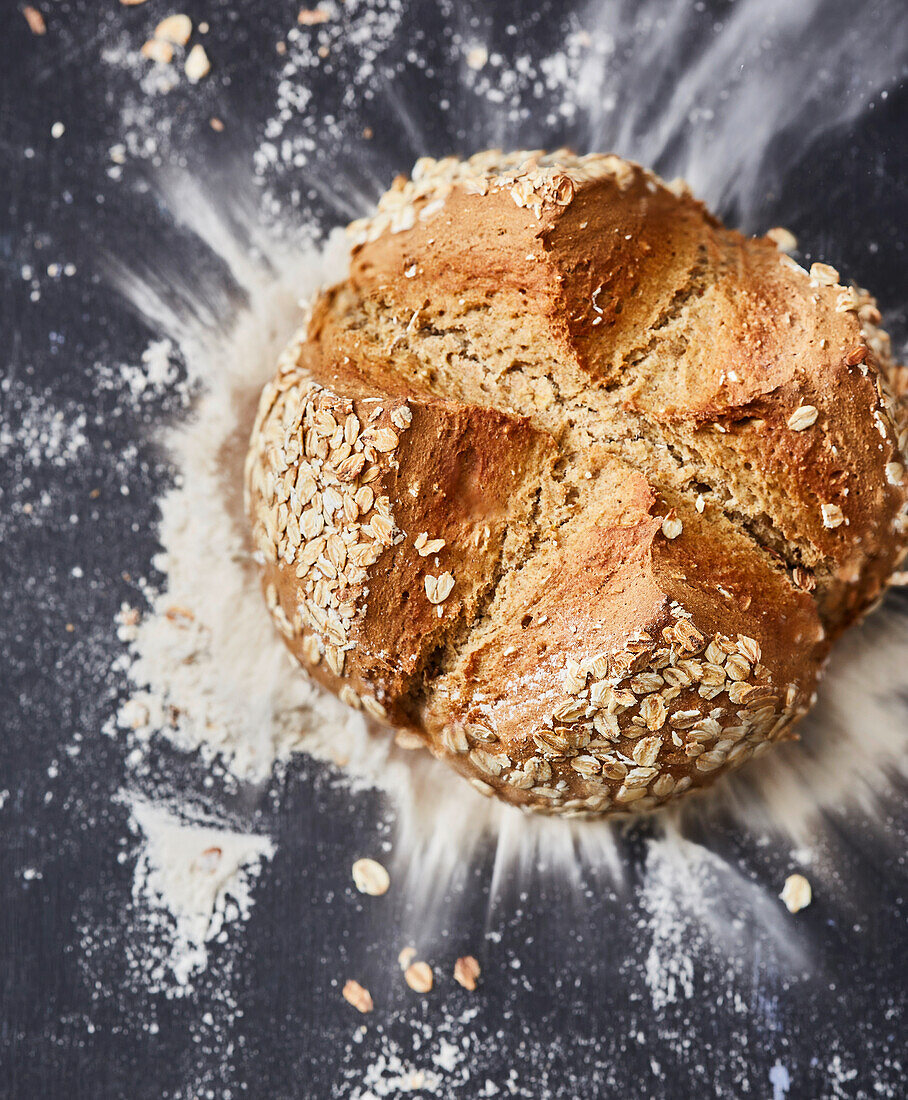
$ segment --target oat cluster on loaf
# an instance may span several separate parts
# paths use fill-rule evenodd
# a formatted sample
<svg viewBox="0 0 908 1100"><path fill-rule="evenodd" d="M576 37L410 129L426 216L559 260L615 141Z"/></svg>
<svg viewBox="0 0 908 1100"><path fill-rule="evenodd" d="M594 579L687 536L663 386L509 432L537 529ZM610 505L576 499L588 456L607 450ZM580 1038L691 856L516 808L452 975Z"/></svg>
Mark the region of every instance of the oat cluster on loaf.
<svg viewBox="0 0 908 1100"><path fill-rule="evenodd" d="M383 196L373 217L353 224L350 278L321 295L262 395L247 460L247 503L268 606L291 651L308 672L348 704L428 745L480 790L536 812L578 814L646 811L710 782L785 737L810 706L821 667L835 638L879 599L907 550L905 374L893 364L874 300L820 263L805 271L768 238L750 239L723 227L688 191L614 155L577 156L563 150L423 160Z"/></svg>

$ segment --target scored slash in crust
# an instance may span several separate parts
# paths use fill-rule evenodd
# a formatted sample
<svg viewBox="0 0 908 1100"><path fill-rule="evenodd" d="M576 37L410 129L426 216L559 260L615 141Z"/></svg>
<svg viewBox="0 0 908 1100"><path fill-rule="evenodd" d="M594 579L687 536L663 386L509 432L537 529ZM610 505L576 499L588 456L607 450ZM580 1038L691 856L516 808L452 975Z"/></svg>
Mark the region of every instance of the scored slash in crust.
<svg viewBox="0 0 908 1100"><path fill-rule="evenodd" d="M875 302L822 263L805 271L770 239L748 239L721 226L686 190L613 155L491 151L466 159L423 160L383 196L373 217L354 223L350 277L322 294L263 394L247 460L247 504L270 612L299 664L345 702L427 744L480 792L537 812L573 815L646 811L709 783L785 737L808 706L833 639L877 601L906 553L906 375L893 363Z"/></svg>

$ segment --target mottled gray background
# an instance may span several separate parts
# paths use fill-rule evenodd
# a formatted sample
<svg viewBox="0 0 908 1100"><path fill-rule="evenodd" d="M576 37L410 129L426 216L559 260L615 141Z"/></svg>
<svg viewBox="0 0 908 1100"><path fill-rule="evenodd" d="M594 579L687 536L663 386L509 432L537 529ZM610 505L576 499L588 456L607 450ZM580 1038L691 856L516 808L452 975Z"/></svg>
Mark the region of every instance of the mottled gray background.
<svg viewBox="0 0 908 1100"><path fill-rule="evenodd" d="M135 46L168 6L44 0L49 34L33 38L12 0L3 0L0 22L0 401L4 431L15 431L28 407L58 408L67 422L84 412L86 443L75 462L42 462L0 434L0 788L11 792L0 816L0 1095L18 1098L322 1097L355 1095L364 1067L392 1048L416 1062L443 1030L470 1055L440 1093L451 1097L851 1097L904 1096L905 923L904 801L896 794L869 817L855 811L828 824L839 880L797 918L800 958L793 966L748 911L729 899L733 950L691 933L692 994L657 1006L644 979L648 950L637 898L647 826L621 840L628 880L620 890L591 870L580 893L558 874L535 876L530 898L514 897L486 915L492 852L473 867L438 937L436 960L447 971L458 953L474 951L483 962L483 987L471 996L448 981L436 996L418 1000L396 974L400 897L380 908L353 895L348 866L391 834L389 812L376 794L351 797L326 769L301 761L269 790L244 791L229 802L233 820L274 835L279 851L256 887L257 903L238 950L215 950L208 978L183 1002L148 993L128 974L124 917L133 872L125 810L110 803L122 780L124 746L99 734L124 684L108 667L121 650L111 622L122 600L141 603L134 578L153 574L155 495L171 474L150 440L150 427L179 406L167 396L137 411L115 391L97 392L93 363L135 361L152 334L104 281L107 260L175 252L216 303L225 275L145 186L156 166L133 156L120 179L109 178L109 147L122 140L121 104L135 93L136 76L101 59L123 31ZM619 152L649 151L668 175L689 162L722 215L753 230L789 224L808 259L822 257L878 293L895 336L905 337L904 227L908 196L904 10L900 3L788 5L811 13L779 31L782 4L766 3L768 50L748 31L738 52L709 54L709 45L741 12L738 4L414 3L373 6L406 13L376 59L370 97L344 97L351 54L301 76L312 92L307 124L288 121L286 135L314 133L310 119L331 111L341 120L317 146L304 173L274 172L268 186L290 221L338 222L415 156L488 144L589 144L620 136ZM262 124L274 112L278 41L294 23L298 5L280 0L188 0L179 7L212 26L205 42L214 68L202 85L170 95L173 126L158 155L218 189L260 142ZM471 73L451 59L471 35L507 57L552 54L562 36L601 18L641 24L630 38L642 64L619 52L601 64L638 74L636 86L602 84L602 99L564 117L546 89L517 88L510 120L487 95L462 90ZM753 125L736 130L747 179L709 170L710 120L690 111L663 132L660 108L702 60L733 103L746 45L748 71L758 73ZM791 867L790 853L720 821L708 844L771 899ZM351 1040L361 1021L340 998L337 981L351 971L368 983L378 1006L360 1043ZM836 48L862 28L893 43L884 98L861 48ZM203 765L161 751L160 772L201 788ZM760 131L760 102L780 125L771 142ZM802 73L805 100L782 112L777 97L795 98ZM48 262L73 262L75 274L48 276ZM83 747L75 759L60 751L76 734ZM226 122L224 135L208 128L213 113ZM729 156L727 127L714 155ZM244 1014L222 1003L225 988Z"/></svg>

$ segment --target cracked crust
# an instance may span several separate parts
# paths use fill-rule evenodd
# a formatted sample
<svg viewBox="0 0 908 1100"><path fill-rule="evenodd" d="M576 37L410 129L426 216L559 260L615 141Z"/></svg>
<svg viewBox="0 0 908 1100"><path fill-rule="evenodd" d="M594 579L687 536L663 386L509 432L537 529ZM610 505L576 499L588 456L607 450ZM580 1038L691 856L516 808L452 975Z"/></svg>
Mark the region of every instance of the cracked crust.
<svg viewBox="0 0 908 1100"><path fill-rule="evenodd" d="M596 813L646 810L704 784L786 735L807 706L832 639L877 598L904 553L904 409L891 392L904 390L870 296L838 285L837 273L821 264L805 273L766 240L751 240L725 229L684 191L615 156L580 158L557 154L482 154L468 161L419 162L411 180L397 180L371 221L356 224L350 278L318 300L306 332L289 348L262 402L247 465L248 504L274 618L301 664L348 703L418 734L480 790L540 812Z"/></svg>

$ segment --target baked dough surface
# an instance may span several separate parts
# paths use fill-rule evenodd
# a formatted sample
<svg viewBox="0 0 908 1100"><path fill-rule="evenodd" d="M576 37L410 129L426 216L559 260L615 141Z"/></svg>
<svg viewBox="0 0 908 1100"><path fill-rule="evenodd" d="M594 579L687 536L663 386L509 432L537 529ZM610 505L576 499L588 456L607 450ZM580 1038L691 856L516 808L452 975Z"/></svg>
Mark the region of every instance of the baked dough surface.
<svg viewBox="0 0 908 1100"><path fill-rule="evenodd" d="M874 301L822 263L805 272L768 238L750 239L723 227L689 192L613 155L578 157L561 149L421 162L384 195L373 218L351 225L354 242L349 280L324 292L263 393L247 462L247 503L269 608L292 653L315 679L380 722L415 733L482 792L537 811L578 814L646 811L706 784L787 736L808 707L834 638L878 600L906 549L904 372L893 365Z"/></svg>

